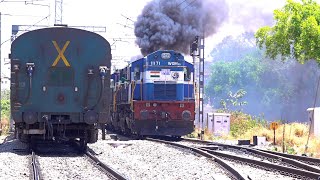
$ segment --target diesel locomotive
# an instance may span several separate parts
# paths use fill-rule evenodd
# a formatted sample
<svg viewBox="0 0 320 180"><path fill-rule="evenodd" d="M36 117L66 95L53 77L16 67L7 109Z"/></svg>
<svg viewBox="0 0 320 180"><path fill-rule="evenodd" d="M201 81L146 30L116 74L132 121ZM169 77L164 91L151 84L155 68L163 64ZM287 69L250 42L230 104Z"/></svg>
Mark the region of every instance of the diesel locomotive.
<svg viewBox="0 0 320 180"><path fill-rule="evenodd" d="M183 55L177 52L170 50L160 50L150 54L145 57L132 62L126 67L115 72L111 75L112 99L110 110L111 117L106 124L108 129L112 129L123 132L127 134L133 134L145 136L151 135L179 137L190 133L194 130L195 109L194 86L193 74L194 72L194 66L185 60Z"/></svg>
<svg viewBox="0 0 320 180"><path fill-rule="evenodd" d="M11 62L11 111L17 135L22 141L29 142L33 139L58 140L71 140L78 139L84 148L88 143L93 143L97 141L97 129L100 124L104 124L109 117L110 91L110 80L111 50L109 42L99 35L95 33L79 29L64 27L52 27L27 32L19 36L12 42L10 58Z"/></svg>

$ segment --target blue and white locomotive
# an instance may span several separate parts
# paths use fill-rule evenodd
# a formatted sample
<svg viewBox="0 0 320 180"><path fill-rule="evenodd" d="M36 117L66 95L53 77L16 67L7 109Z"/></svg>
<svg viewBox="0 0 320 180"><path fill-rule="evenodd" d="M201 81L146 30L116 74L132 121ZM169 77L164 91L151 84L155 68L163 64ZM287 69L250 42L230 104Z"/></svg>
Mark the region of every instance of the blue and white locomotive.
<svg viewBox="0 0 320 180"><path fill-rule="evenodd" d="M192 132L194 127L195 111L194 84L193 76L194 70L194 66L190 63L184 60L184 56L177 52L170 50L160 50L150 54L145 57L132 62L125 68L117 71L111 75L111 79L113 98L111 105L111 112L112 118L107 122L107 126L112 129L119 130L129 134L146 135L159 135L180 136L188 134Z"/></svg>

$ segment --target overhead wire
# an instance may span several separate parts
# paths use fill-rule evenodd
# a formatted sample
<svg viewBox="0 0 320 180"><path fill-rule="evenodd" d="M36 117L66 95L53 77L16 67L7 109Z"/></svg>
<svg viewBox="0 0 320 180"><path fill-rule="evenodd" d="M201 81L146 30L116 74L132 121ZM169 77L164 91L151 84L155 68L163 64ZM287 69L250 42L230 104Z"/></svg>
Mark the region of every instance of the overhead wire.
<svg viewBox="0 0 320 180"><path fill-rule="evenodd" d="M27 28L24 30L28 30L34 26L41 22L49 17L50 17L51 14L49 14L49 15L43 18L32 25L31 25ZM10 36L10 38L6 40L0 44L0 47L5 43L11 40L12 39Z"/></svg>
<svg viewBox="0 0 320 180"><path fill-rule="evenodd" d="M3 16L16 16L29 17L44 17L42 16L28 15L22 14L11 14L5 13L1 13L0 15Z"/></svg>

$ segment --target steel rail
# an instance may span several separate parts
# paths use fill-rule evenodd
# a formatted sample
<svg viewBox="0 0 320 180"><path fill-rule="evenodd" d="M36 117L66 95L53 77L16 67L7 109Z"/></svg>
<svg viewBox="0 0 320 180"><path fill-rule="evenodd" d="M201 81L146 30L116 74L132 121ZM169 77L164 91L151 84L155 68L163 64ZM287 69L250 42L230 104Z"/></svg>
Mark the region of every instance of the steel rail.
<svg viewBox="0 0 320 180"><path fill-rule="evenodd" d="M103 169L108 173L114 177L115 179L122 180L126 180L127 178L122 175L107 165L102 162L89 151L93 151L91 150L90 149L85 152L85 155L96 163L96 165L100 166Z"/></svg>
<svg viewBox="0 0 320 180"><path fill-rule="evenodd" d="M250 148L241 146L233 145L229 145L218 143L209 143L212 145L222 146L224 148L231 148L236 149L242 151L244 150L260 156L272 159L286 163L292 166L314 172L319 173L320 173L320 169L315 167L313 167L307 164L297 160L275 154L268 152L262 151L258 149L254 148ZM205 147L207 149L211 147Z"/></svg>
<svg viewBox="0 0 320 180"><path fill-rule="evenodd" d="M266 150L259 149L255 148L255 149L265 152L281 156L296 160L306 162L304 163L315 165L320 166L320 159L316 158L309 157L305 156L300 156L296 155L288 154L277 152Z"/></svg>
<svg viewBox="0 0 320 180"><path fill-rule="evenodd" d="M249 178L245 178L246 176L240 173L233 168L223 160L217 157L200 149L191 147L176 143L168 141L156 139L150 138L146 138L146 140L152 141L154 142L163 143L178 147L190 150L207 158L215 162L221 166L222 168L226 169L231 176L236 179L242 180L246 179L250 179Z"/></svg>
<svg viewBox="0 0 320 180"><path fill-rule="evenodd" d="M31 162L32 174L33 180L39 180L41 179L40 172L39 168L36 161L36 155L33 150L31 153Z"/></svg>
<svg viewBox="0 0 320 180"><path fill-rule="evenodd" d="M201 148L209 153L217 156L226 158L246 163L264 167L276 170L276 171L285 172L283 173L294 174L298 176L296 177L305 177L313 179L320 179L320 173L313 172L306 170L302 169L298 169L290 167L283 166L267 162L254 160L253 159L245 158L239 156L227 154L223 153L208 149L202 148Z"/></svg>
<svg viewBox="0 0 320 180"><path fill-rule="evenodd" d="M254 149L268 153L280 156L291 159L304 162L305 163L308 165L311 165L320 166L320 159L316 158L309 157L305 156L301 156L288 154L277 152L266 150L255 148L249 148L241 146L233 145L228 145L220 143L217 143L209 141L205 141L196 139L188 138L184 138L181 140L186 141L198 143L202 143L206 145L211 145L224 146L228 146L234 148L242 147L240 148L244 149ZM314 168L316 169L315 172L318 172L319 169L318 168ZM279 158L278 156L277 158ZM304 166L303 164L302 166Z"/></svg>

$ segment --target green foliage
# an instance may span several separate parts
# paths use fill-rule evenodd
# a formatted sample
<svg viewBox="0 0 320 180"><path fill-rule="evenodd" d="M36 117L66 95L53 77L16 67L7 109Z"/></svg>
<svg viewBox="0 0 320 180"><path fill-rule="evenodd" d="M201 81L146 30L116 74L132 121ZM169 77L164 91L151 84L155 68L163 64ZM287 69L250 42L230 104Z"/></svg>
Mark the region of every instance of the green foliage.
<svg viewBox="0 0 320 180"><path fill-rule="evenodd" d="M10 91L8 90L5 90L1 91L1 99L4 99L9 100L10 98Z"/></svg>
<svg viewBox="0 0 320 180"><path fill-rule="evenodd" d="M232 136L237 138L238 137L242 135L251 129L259 127L260 128L262 127L266 127L267 123L267 121L261 116L254 116L237 111L236 112L232 112L231 115L232 118L230 128L230 132Z"/></svg>
<svg viewBox="0 0 320 180"><path fill-rule="evenodd" d="M1 100L1 115L2 119L4 117L9 118L10 114L10 101L6 99L7 100L2 99L4 100Z"/></svg>
<svg viewBox="0 0 320 180"><path fill-rule="evenodd" d="M273 146L272 149L272 151L276 151L277 152L278 151L278 147L277 146Z"/></svg>
<svg viewBox="0 0 320 180"><path fill-rule="evenodd" d="M198 133L195 131L194 131L190 134L186 135L186 137L191 138L198 138Z"/></svg>
<svg viewBox="0 0 320 180"><path fill-rule="evenodd" d="M297 153L293 147L289 147L287 150L287 153L290 154L295 154L293 155L297 154Z"/></svg>
<svg viewBox="0 0 320 180"><path fill-rule="evenodd" d="M5 118L9 119L10 115L10 91L6 90L7 91L1 91L1 118Z"/></svg>
<svg viewBox="0 0 320 180"><path fill-rule="evenodd" d="M272 59L276 59L280 55L283 60L293 57L303 64L306 60L315 59L319 65L320 63L320 28L319 24L320 20L320 7L315 0L301 0L301 2L297 2L292 0L287 0L286 5L282 9L274 10L274 18L276 22L275 26L271 27L266 26L259 29L255 35L257 43L260 48L266 48L266 55Z"/></svg>
<svg viewBox="0 0 320 180"><path fill-rule="evenodd" d="M216 109L219 108L235 111L240 109L244 112L256 115L264 113L267 118L273 120L282 118L298 121L305 118L304 114L306 108L313 106L316 87L320 71L315 61L309 61L302 65L294 60L288 60L284 62L279 60L270 61L263 56L263 53L254 47L247 47L245 57L243 53L240 57L234 57L233 61L229 60L223 61L215 61L207 71L211 73L205 84L205 100L213 105ZM241 98L241 101L248 102L245 106L232 106L232 103L227 101L231 99L228 92L235 92L240 89L246 92L245 96ZM226 52L232 52L232 49L224 49L219 56L224 57ZM242 38L235 38L235 42L227 41L232 44L237 43L236 39ZM232 45L225 45L224 48L231 47L235 47Z"/></svg>
<svg viewBox="0 0 320 180"><path fill-rule="evenodd" d="M247 101L243 97L247 92L252 93L249 87L259 87L261 80L261 76L265 71L265 67L258 58L248 56L243 59L238 61L230 62L217 62L212 65L211 70L211 75L205 88L206 97L210 98L210 101L215 103L220 102L221 108L226 109L234 110L237 108L247 104ZM242 102L238 101L242 98ZM231 93L236 91L236 93L234 94Z"/></svg>
<svg viewBox="0 0 320 180"><path fill-rule="evenodd" d="M240 107L246 105L247 103L246 101L242 101L241 103L240 99L243 98L246 93L247 92L242 89L241 89L236 92L237 93L232 94L231 90L229 93L229 98L225 100L223 98L220 102L221 105L224 111L228 111L228 108L231 104L234 107Z"/></svg>

